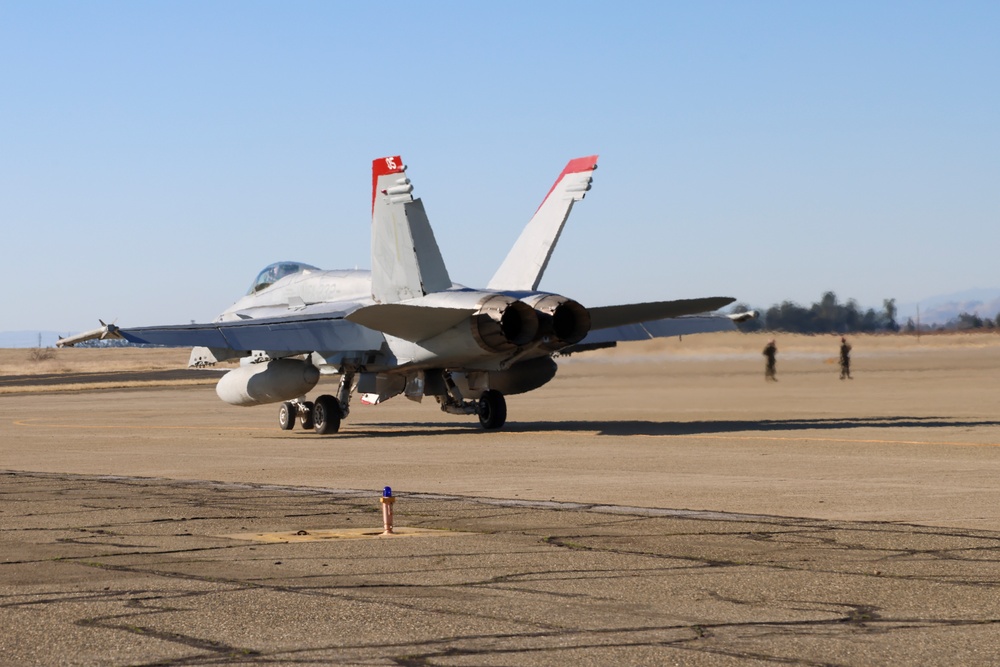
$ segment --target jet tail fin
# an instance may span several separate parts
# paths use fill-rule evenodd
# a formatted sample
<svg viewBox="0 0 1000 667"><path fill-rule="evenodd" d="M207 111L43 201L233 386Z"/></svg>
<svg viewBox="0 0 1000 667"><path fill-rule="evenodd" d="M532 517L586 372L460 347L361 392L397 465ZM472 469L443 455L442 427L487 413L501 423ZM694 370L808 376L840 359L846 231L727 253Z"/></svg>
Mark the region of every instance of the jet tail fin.
<svg viewBox="0 0 1000 667"><path fill-rule="evenodd" d="M373 160L372 219L372 296L377 303L394 303L449 289L452 284L421 200L412 196L413 186L405 175L405 168L399 155Z"/></svg>
<svg viewBox="0 0 1000 667"><path fill-rule="evenodd" d="M593 172L597 166L598 155L573 159L569 162L557 179L488 285L488 289L536 291L574 202L582 200L591 186Z"/></svg>

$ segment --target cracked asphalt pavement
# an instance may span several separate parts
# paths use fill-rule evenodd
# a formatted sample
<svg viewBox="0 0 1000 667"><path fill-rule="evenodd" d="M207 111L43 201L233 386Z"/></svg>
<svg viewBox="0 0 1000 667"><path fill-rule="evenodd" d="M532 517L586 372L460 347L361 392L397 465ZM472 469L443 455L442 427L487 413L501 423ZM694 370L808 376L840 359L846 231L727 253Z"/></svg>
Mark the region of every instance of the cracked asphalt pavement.
<svg viewBox="0 0 1000 667"><path fill-rule="evenodd" d="M222 537L237 532L380 527L377 497L368 492L82 475L8 473L1 475L0 612L4 665L68 665L363 664L367 665L652 664L990 664L1000 650L1000 533L896 524L663 511L601 506L402 494L397 502L396 524L468 534L445 538L384 538L265 544Z"/></svg>
<svg viewBox="0 0 1000 667"><path fill-rule="evenodd" d="M243 410L219 402L211 385L170 386L173 376L154 377L158 386L79 390L79 373L53 374L28 392L21 377L0 396L0 665L122 665L331 664L417 666L514 665L994 665L1000 649L1000 336L855 339L855 380L841 383L821 337L780 338L779 383L764 383L758 342L748 337L708 337L708 344L676 341L562 360L557 379L536 392L508 398L509 422L500 432L482 432L477 423L399 398L374 408L355 405L338 436L278 430L274 406ZM396 525L422 530L419 537L261 542L232 536L303 531L314 537L381 530L380 491L385 484L396 489Z"/></svg>

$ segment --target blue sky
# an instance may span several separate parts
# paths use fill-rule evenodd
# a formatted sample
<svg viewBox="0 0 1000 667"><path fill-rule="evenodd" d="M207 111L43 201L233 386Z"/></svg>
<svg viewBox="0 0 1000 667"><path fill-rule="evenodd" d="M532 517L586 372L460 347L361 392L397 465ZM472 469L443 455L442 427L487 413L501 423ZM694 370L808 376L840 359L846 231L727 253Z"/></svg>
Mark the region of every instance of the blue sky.
<svg viewBox="0 0 1000 667"><path fill-rule="evenodd" d="M725 294L762 307L787 299L811 304L827 289L871 307L891 296L904 303L969 288L1000 287L996 242L1000 239L1000 2L504 2L340 3L330 2L0 2L0 221L5 235L0 254L8 280L0 330L82 330L110 317L127 326L209 320L236 300L262 265L291 258L327 268L369 267L370 160L401 153L429 215L453 280L484 286L568 158L600 153L593 191L575 208L541 286L593 305Z"/></svg>

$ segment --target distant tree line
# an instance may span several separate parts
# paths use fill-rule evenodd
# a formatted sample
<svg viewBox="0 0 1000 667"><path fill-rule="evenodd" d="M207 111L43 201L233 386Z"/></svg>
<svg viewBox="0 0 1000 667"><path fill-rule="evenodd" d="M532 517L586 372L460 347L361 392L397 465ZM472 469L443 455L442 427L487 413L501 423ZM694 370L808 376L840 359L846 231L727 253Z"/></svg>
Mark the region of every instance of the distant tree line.
<svg viewBox="0 0 1000 667"><path fill-rule="evenodd" d="M854 298L840 304L835 293L828 290L820 300L807 308L789 300L770 307L756 319L740 324L739 329L747 332L760 330L812 334L833 333L837 334L858 333L898 332L900 327L896 320L897 311L894 299L885 299L881 310L860 308ZM746 312L751 309L745 304L738 304L733 309L733 313Z"/></svg>
<svg viewBox="0 0 1000 667"><path fill-rule="evenodd" d="M979 330L990 331L1000 329L1000 312L993 318L979 316L978 313L972 313L962 312L955 318L942 325L922 325L918 328L921 332L930 331L975 331ZM918 325L909 317L902 330L908 333L917 333Z"/></svg>
<svg viewBox="0 0 1000 667"><path fill-rule="evenodd" d="M882 309L861 309L855 300L850 299L845 303L840 303L835 293L829 291L824 293L821 299L807 308L789 300L767 308L757 319L738 324L739 329L744 332L763 331L778 331L792 333L819 334L830 333L838 334L859 333L916 333L942 331L1000 331L1000 312L993 318L983 317L976 313L963 312L945 324L919 324L910 318L901 326L897 321L897 310L894 299L884 299ZM746 304L739 303L732 308L731 313L747 312L752 309Z"/></svg>

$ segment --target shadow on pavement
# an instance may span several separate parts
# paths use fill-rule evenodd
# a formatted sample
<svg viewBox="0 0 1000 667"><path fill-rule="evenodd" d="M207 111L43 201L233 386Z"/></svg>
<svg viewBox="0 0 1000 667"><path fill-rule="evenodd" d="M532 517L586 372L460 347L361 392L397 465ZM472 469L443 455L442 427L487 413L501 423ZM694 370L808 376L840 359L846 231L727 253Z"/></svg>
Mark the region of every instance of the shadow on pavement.
<svg viewBox="0 0 1000 667"><path fill-rule="evenodd" d="M720 433L825 430L922 428L967 428L1000 426L1000 421L988 420L952 420L942 417L891 416L883 417L808 419L690 421L692 422L635 420L613 421L566 421L510 422L503 427L501 433L527 433L546 432L587 433L610 436L675 436L716 434ZM452 434L466 436L471 432L484 432L477 422L429 422L395 423L383 432L383 426L355 422L335 436L339 438L365 437L365 432L373 428L379 430L379 437L447 436Z"/></svg>

